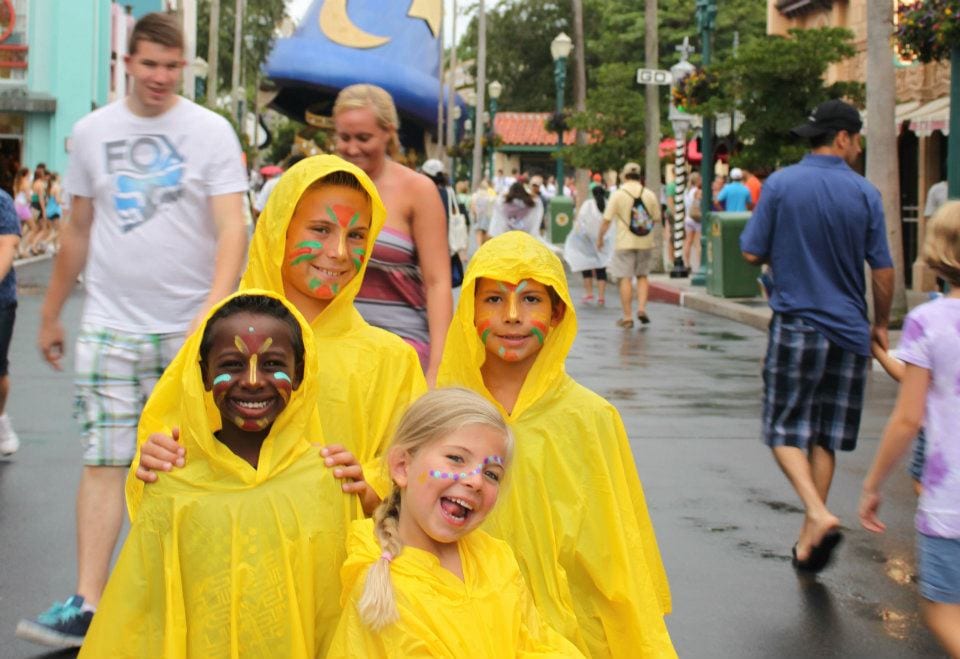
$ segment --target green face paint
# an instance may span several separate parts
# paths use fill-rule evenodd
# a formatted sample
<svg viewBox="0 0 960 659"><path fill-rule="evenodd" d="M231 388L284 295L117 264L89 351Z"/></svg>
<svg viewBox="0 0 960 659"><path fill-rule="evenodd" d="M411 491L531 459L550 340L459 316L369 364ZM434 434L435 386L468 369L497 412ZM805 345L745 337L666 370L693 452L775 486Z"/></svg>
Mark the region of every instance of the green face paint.
<svg viewBox="0 0 960 659"><path fill-rule="evenodd" d="M290 378L285 372L281 371L277 371L273 373L273 377L278 380L283 380L287 382L291 382Z"/></svg>
<svg viewBox="0 0 960 659"><path fill-rule="evenodd" d="M232 379L231 375L225 373L219 375L214 379L212 384L215 385L228 382Z"/></svg>
<svg viewBox="0 0 960 659"><path fill-rule="evenodd" d="M290 266L295 266L303 262L312 260L323 247L323 244L317 241L302 241L295 246L288 256Z"/></svg>
<svg viewBox="0 0 960 659"><path fill-rule="evenodd" d="M361 248L356 248L351 251L358 256L351 258L358 272L362 268L363 261L365 254L365 250Z"/></svg>

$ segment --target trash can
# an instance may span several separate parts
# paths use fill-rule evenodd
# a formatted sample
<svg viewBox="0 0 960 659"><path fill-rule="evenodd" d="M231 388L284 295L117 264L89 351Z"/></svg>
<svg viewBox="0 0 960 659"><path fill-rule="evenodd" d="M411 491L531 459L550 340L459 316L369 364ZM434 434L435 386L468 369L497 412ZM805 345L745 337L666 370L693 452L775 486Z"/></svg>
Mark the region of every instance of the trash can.
<svg viewBox="0 0 960 659"><path fill-rule="evenodd" d="M574 217L574 209L572 197L562 196L556 196L550 199L547 210L548 216L548 238L550 243L557 244L562 244L572 229Z"/></svg>
<svg viewBox="0 0 960 659"><path fill-rule="evenodd" d="M712 295L722 297L754 297L759 295L759 286L757 280L760 273L760 267L748 263L743 259L739 244L739 238L752 214L744 212L714 212L709 219L710 236L707 245L707 292Z"/></svg>

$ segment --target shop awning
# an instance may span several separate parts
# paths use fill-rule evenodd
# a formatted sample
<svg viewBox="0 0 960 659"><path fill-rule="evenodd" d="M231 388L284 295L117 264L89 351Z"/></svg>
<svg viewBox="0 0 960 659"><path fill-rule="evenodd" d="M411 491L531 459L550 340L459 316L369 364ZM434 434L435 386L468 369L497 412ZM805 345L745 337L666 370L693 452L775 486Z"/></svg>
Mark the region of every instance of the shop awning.
<svg viewBox="0 0 960 659"><path fill-rule="evenodd" d="M899 128L903 123L909 119L912 113L922 106L922 103L918 101L908 101L908 102L897 104L895 108L895 114L894 123L897 128L897 132L899 132ZM861 132L865 133L868 122L868 118L866 110L861 110L860 112L863 123L863 128Z"/></svg>
<svg viewBox="0 0 960 659"><path fill-rule="evenodd" d="M949 96L944 96L919 107L909 114L910 123L908 128L921 137L929 136L935 131L939 130L945 135L949 134L950 102Z"/></svg>

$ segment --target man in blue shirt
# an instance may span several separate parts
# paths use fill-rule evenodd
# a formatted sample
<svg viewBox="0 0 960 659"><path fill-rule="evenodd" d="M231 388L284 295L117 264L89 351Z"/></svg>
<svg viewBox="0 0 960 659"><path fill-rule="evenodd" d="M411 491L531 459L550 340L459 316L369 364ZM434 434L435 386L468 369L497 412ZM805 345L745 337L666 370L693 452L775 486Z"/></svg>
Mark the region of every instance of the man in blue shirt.
<svg viewBox="0 0 960 659"><path fill-rule="evenodd" d="M743 182L743 171L739 168L735 167L730 170L730 181L723 186L718 195L717 200L723 207L724 210L730 212L744 212L753 208L752 196L749 189Z"/></svg>
<svg viewBox="0 0 960 659"><path fill-rule="evenodd" d="M773 311L764 368L763 438L803 503L806 516L793 552L795 569L814 572L824 569L841 537L840 520L825 507L835 467L835 450L853 450L856 444L872 341L884 350L888 348L887 329L894 279L879 190L849 167L861 152L860 133L862 122L856 109L840 100L830 100L817 107L807 121L790 132L809 141L812 150L801 162L775 173L766 181L764 192L739 242L745 259L754 264L769 263L774 271L770 305ZM874 325L868 323L865 296L864 260L870 265L874 300Z"/></svg>

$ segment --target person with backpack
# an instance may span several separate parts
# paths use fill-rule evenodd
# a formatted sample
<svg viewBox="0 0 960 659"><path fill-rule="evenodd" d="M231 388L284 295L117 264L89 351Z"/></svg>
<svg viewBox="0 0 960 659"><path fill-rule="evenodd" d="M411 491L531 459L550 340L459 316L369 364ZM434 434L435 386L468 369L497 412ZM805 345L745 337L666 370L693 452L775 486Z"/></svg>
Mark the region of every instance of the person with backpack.
<svg viewBox="0 0 960 659"><path fill-rule="evenodd" d="M623 316L617 322L617 326L628 329L633 327L632 302L634 292L633 279L636 278L637 319L643 326L651 322L646 312L649 285L648 278L654 250L653 228L660 220L660 209L656 195L641 183L641 165L629 161L622 170L623 185L612 194L605 210L597 242L598 251L602 251L606 232L612 222L616 224L614 251L608 270L609 277L618 283Z"/></svg>

